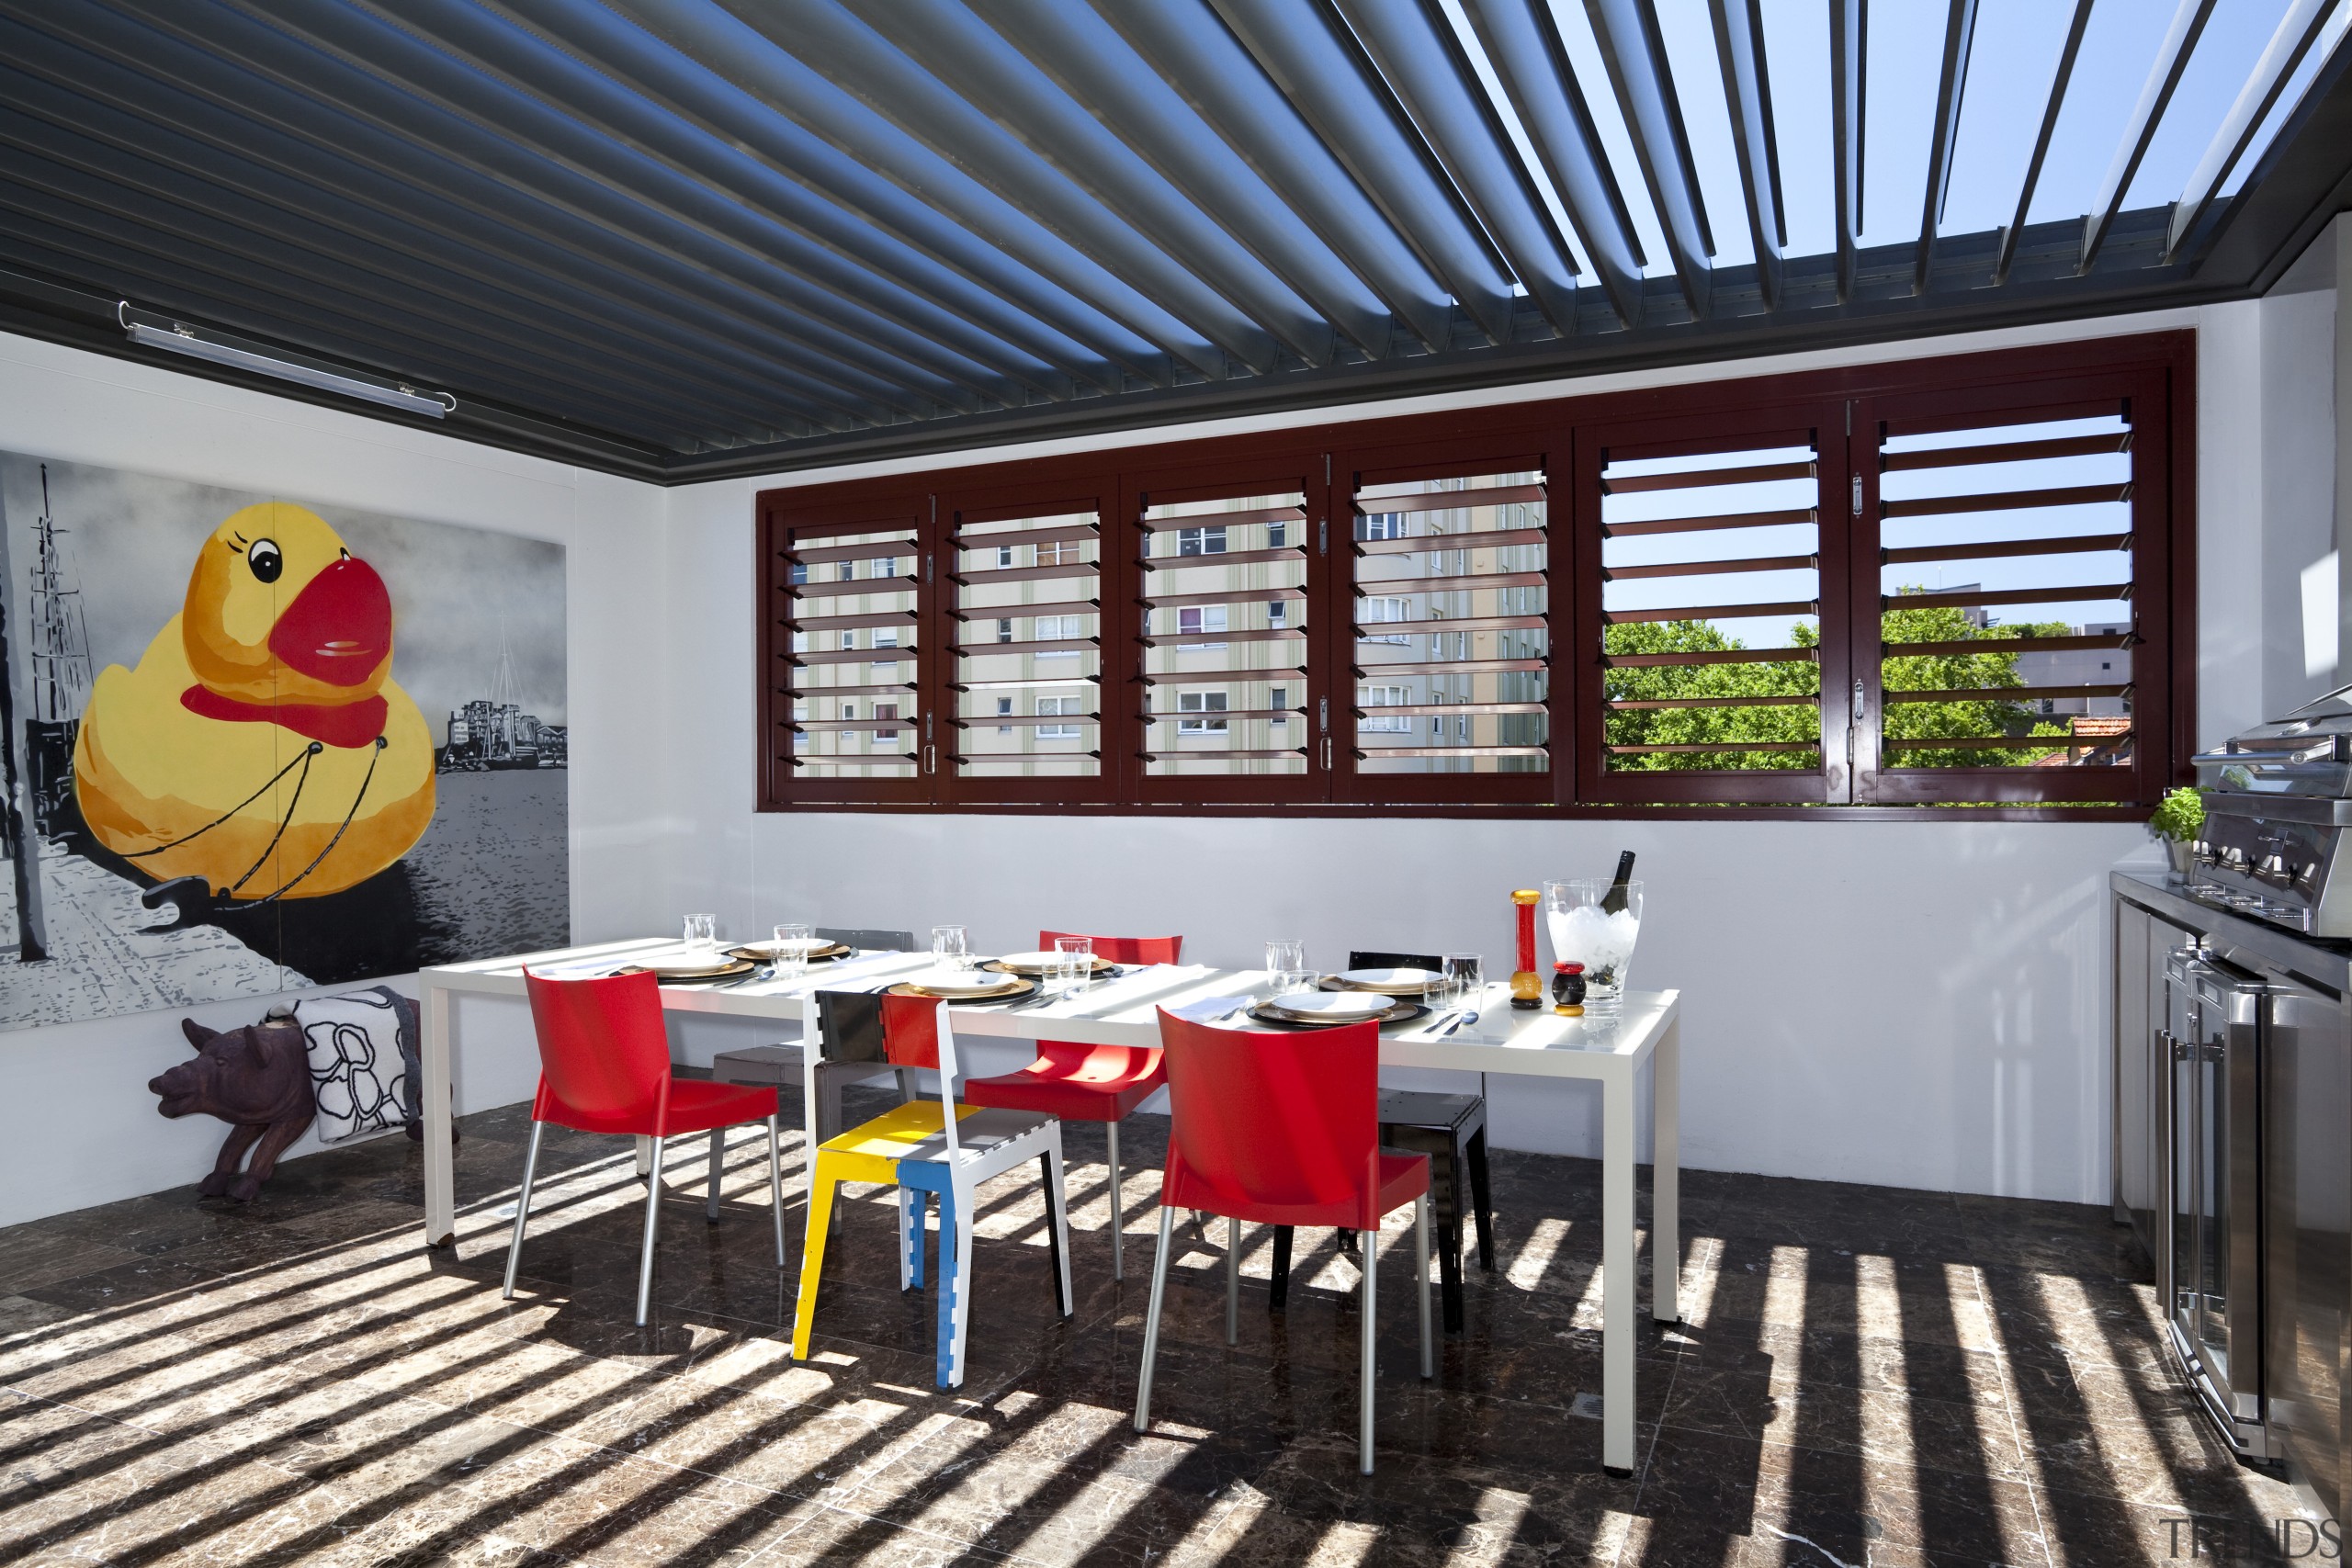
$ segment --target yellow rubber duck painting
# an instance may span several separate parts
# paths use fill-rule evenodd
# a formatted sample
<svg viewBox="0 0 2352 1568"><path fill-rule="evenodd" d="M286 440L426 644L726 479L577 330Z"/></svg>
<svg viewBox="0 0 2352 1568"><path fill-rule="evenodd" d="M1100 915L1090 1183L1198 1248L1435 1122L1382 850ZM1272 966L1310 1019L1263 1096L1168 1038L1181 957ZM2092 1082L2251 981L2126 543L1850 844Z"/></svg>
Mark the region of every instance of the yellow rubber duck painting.
<svg viewBox="0 0 2352 1568"><path fill-rule="evenodd" d="M237 904L318 897L348 889L400 861L431 823L435 805L434 743L417 705L390 677L393 646L391 601L381 579L320 516L298 505L266 502L236 511L207 540L191 572L183 607L153 637L134 670L110 665L94 682L74 751L74 787L83 819L100 843L158 882L201 877L216 898Z"/></svg>

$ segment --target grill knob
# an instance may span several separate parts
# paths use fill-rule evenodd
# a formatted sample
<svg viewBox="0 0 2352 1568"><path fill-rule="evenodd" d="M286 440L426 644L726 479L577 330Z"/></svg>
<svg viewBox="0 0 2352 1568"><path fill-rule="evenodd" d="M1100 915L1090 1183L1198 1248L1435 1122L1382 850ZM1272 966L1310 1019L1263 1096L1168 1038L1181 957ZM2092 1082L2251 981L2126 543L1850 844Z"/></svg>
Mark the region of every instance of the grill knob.
<svg viewBox="0 0 2352 1568"><path fill-rule="evenodd" d="M2192 860L2201 863L2211 863L2217 858L2213 846L2200 839L2194 841L2191 847Z"/></svg>
<svg viewBox="0 0 2352 1568"><path fill-rule="evenodd" d="M2244 871L2247 864L2247 858L2244 850L2236 846L2226 846L2220 852L2220 863L2232 870Z"/></svg>
<svg viewBox="0 0 2352 1568"><path fill-rule="evenodd" d="M2288 868L2282 855L2275 852L2263 858L2256 868L2256 874L2267 879L2285 881L2290 879Z"/></svg>

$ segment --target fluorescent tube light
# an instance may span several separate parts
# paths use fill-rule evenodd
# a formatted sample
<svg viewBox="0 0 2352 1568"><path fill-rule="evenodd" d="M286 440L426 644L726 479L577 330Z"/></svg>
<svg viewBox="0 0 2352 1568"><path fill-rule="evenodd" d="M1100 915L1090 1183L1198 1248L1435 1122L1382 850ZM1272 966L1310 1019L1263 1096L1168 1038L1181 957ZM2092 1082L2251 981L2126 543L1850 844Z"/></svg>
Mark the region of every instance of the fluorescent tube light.
<svg viewBox="0 0 2352 1568"><path fill-rule="evenodd" d="M164 325L129 318L126 309L118 316L131 342L280 378L436 419L443 418L455 410L456 400L447 394L421 392L408 386L371 380L320 365L290 359L228 340L225 335L206 332L175 321Z"/></svg>

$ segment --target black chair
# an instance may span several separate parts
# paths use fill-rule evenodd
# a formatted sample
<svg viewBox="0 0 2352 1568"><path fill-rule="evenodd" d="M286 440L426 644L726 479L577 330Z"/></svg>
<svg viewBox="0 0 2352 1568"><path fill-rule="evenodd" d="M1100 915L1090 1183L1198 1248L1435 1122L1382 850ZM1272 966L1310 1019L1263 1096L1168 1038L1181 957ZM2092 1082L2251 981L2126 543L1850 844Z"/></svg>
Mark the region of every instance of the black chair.
<svg viewBox="0 0 2352 1568"><path fill-rule="evenodd" d="M1384 1146L1430 1156L1432 1202L1438 1225L1444 1330L1458 1334L1464 1327L1462 1266L1464 1180L1466 1175L1482 1270L1495 1270L1486 1132L1487 1110L1484 1094L1448 1094L1383 1089L1379 1092L1380 1141ZM1271 1303L1275 1310L1285 1305L1293 1240L1292 1227L1283 1226L1275 1231ZM1359 951L1351 953L1349 968L1396 967L1440 968L1440 960L1433 955ZM1352 1239L1351 1233L1342 1231L1342 1246Z"/></svg>
<svg viewBox="0 0 2352 1568"><path fill-rule="evenodd" d="M894 1074L901 1103L912 1102L918 1089L910 1070L891 1068L882 1054L877 1001L847 1025L861 1037L840 1060L828 1058L818 1065L818 1125L808 1129L811 1147L846 1130L842 1090L846 1085L872 1081L887 1072ZM803 1048L797 1042L721 1052L713 1057L712 1077L721 1082L798 1089L803 1084ZM863 951L913 951L912 932L854 929L817 928L813 934ZM820 1008L831 993L820 993ZM786 1096L787 1107L797 1097Z"/></svg>

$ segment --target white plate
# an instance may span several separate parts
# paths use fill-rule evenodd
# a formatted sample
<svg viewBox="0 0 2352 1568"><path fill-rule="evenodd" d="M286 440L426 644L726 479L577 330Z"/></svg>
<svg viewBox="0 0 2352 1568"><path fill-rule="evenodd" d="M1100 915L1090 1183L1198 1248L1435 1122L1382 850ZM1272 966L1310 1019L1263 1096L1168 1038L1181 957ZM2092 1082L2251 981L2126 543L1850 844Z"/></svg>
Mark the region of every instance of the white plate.
<svg viewBox="0 0 2352 1568"><path fill-rule="evenodd" d="M1042 971L1053 965L1061 955L1056 953L1039 952L1008 953L993 960L1008 970L1029 971ZM1099 969L1109 966L1107 960L1090 955L1094 968Z"/></svg>
<svg viewBox="0 0 2352 1568"><path fill-rule="evenodd" d="M1354 1019L1378 1017L1397 1005L1397 998L1371 992L1333 992L1313 991L1293 993L1274 998L1266 1005L1282 1012L1310 1018Z"/></svg>
<svg viewBox="0 0 2352 1568"><path fill-rule="evenodd" d="M637 966L660 977L684 978L714 975L745 966L745 961L722 955L715 959L680 958L640 962Z"/></svg>
<svg viewBox="0 0 2352 1568"><path fill-rule="evenodd" d="M1386 991L1398 996L1409 995L1418 1000L1425 985L1442 977L1439 972L1417 967L1376 967L1347 970L1333 976L1344 985L1362 989Z"/></svg>
<svg viewBox="0 0 2352 1568"><path fill-rule="evenodd" d="M827 953L841 949L842 945L830 939L813 937L782 942L772 939L734 944L745 951L758 952L773 956L790 952L808 953Z"/></svg>

